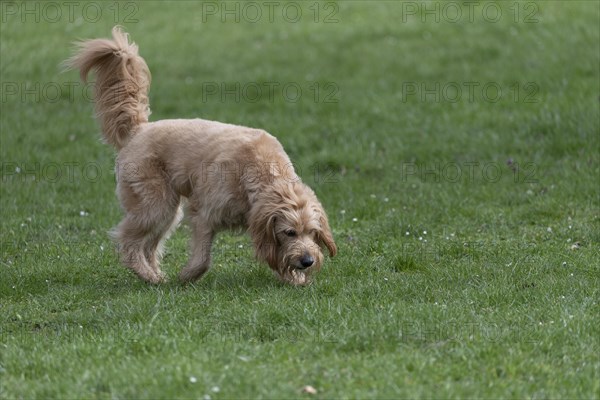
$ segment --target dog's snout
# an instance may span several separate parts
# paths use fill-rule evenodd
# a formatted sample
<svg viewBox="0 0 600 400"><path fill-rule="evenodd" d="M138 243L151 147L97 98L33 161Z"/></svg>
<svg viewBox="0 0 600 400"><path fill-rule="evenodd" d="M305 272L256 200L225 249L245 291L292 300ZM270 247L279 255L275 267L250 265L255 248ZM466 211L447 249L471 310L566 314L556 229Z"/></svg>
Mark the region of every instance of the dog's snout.
<svg viewBox="0 0 600 400"><path fill-rule="evenodd" d="M311 255L307 254L306 254L300 259L300 263L302 266L302 268L307 268L313 265L314 261L314 259Z"/></svg>

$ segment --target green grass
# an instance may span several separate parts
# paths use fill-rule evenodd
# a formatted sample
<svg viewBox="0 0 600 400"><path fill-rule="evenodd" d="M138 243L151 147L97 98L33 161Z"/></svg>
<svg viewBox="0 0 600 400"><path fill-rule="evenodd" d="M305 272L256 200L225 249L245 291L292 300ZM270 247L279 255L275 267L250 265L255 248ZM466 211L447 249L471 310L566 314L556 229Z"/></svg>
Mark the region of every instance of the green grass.
<svg viewBox="0 0 600 400"><path fill-rule="evenodd" d="M102 3L104 13L96 23L79 2L71 23L67 7L56 23L53 15L27 15L2 3L1 46L1 161L0 398L287 398L311 396L300 392L305 385L315 386L318 398L598 398L600 394L599 217L600 145L599 5L591 1L518 2L519 17L514 21L514 2L499 3L504 15L496 24L482 17L480 3L470 23L466 15L456 24L449 8L439 21L410 14L406 4L422 7L422 3L342 1L319 4L319 23L314 23L314 3L299 3L304 15L299 23L287 22L278 10L270 23L266 9L259 23L222 21L194 2L121 3L117 19L113 2ZM247 237L221 234L216 245L213 268L201 282L184 288L174 279L187 258L188 227L182 226L169 243L164 265L171 282L154 287L142 283L120 265L106 232L120 220L120 209L114 194L113 151L100 142L91 107L80 86L67 90L77 73L60 74L58 64L68 56L75 38L106 37L115 21L123 24L138 44L154 75L151 93L152 119L199 117L263 128L279 137L306 182L314 188L328 212L339 249L309 288L282 286L265 267L254 260ZM272 100L264 93L255 101L205 93L210 84L234 84L266 86L267 82L297 83L303 91L297 103L286 99L276 90ZM338 23L322 22L334 10ZM503 91L499 101L491 101L497 87ZM138 22L122 22L130 11ZM478 83L469 99L468 82ZM315 102L314 83L322 88ZM537 22L524 20L532 11ZM480 89L491 88L487 100ZM462 88L460 100L452 90Z"/></svg>

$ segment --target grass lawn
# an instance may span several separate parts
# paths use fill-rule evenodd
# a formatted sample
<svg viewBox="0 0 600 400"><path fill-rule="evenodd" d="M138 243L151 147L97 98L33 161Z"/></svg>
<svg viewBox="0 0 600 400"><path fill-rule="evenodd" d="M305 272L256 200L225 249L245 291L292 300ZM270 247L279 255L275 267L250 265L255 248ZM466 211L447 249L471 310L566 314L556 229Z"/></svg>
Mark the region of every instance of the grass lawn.
<svg viewBox="0 0 600 400"><path fill-rule="evenodd" d="M496 3L360 1L271 3L163 2L1 2L1 113L0 398L399 398L600 398L600 199L600 5L593 1L503 2ZM213 268L199 283L182 287L175 278L187 259L189 229L183 225L169 242L163 265L171 281L159 286L146 285L121 266L106 232L120 220L121 212L114 193L113 150L100 142L88 88L79 83L76 72L60 73L59 63L70 55L74 39L106 37L117 22L130 32L154 75L151 91L152 120L197 117L263 128L279 138L306 183L313 187L327 210L339 250L308 288L279 284L267 267L256 262L247 235L220 234L215 246ZM317 394L301 393L305 384L315 387Z"/></svg>

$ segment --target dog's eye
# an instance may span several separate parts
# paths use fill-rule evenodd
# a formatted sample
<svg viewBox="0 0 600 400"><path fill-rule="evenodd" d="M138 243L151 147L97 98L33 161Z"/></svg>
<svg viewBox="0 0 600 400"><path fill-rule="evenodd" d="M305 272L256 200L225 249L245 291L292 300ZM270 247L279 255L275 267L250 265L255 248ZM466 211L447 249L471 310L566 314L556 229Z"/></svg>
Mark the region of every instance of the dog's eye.
<svg viewBox="0 0 600 400"><path fill-rule="evenodd" d="M295 230L291 229L285 231L283 232L287 235L285 236L291 237L295 237L297 234Z"/></svg>

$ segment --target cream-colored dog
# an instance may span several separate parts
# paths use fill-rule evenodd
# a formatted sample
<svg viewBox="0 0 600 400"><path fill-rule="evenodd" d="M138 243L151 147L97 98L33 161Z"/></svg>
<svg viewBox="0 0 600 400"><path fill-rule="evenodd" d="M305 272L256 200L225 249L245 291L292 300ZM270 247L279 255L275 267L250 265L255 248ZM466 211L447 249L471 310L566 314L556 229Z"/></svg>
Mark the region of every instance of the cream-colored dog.
<svg viewBox="0 0 600 400"><path fill-rule="evenodd" d="M311 271L319 269L323 261L322 246L327 248L332 257L337 251L326 214L313 191L300 180L281 144L266 131L199 119L147 122L150 113L148 95L151 77L147 66L134 43L129 43L127 34L116 27L112 30L113 40L101 39L79 42L79 51L65 63L68 68L79 69L83 82L91 70L96 71L95 94L95 108L105 141L117 148L117 191L125 216L113 232L123 263L145 281L157 284L166 278L159 266L163 243L183 217L182 202L187 198L187 211L193 232L190 260L179 276L185 282L199 279L210 268L210 251L215 234L221 230L247 228L255 247L257 257L265 261L285 281L295 284L307 284Z"/></svg>

